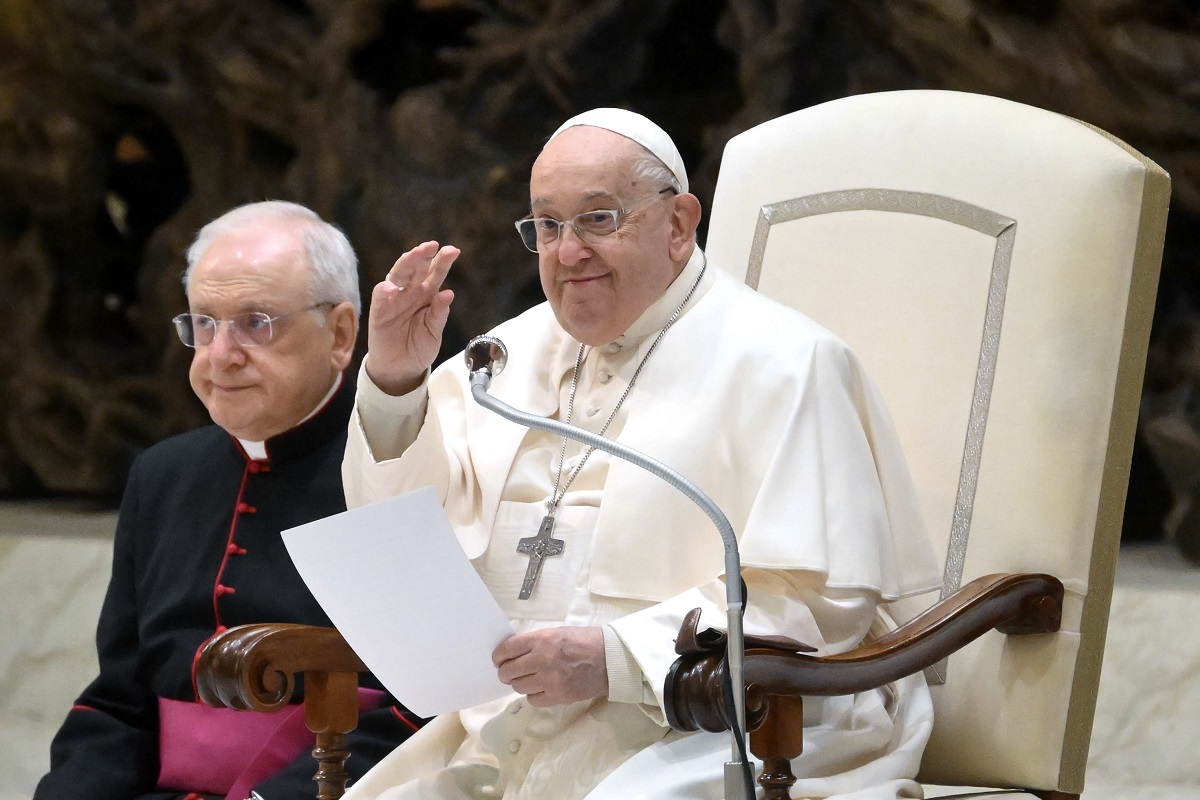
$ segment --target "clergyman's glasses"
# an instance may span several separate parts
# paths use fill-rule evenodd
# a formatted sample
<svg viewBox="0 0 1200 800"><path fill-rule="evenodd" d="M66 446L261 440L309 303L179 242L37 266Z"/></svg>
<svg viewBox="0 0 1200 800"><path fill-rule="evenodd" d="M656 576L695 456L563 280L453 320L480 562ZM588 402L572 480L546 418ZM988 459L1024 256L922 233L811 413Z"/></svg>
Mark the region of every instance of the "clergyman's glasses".
<svg viewBox="0 0 1200 800"><path fill-rule="evenodd" d="M618 230L623 219L633 211L659 198L668 192L677 193L673 187L668 187L661 190L655 195L636 205L622 209L597 209L581 213L569 220L562 221L546 216L533 216L519 220L514 223L526 248L532 252L538 252L540 246L544 248L560 240L564 226L569 224L579 238L585 241L614 234Z"/></svg>
<svg viewBox="0 0 1200 800"><path fill-rule="evenodd" d="M292 315L317 308L334 306L329 302L322 302L272 317L265 312L255 311L238 314L229 319L219 320L204 314L182 313L172 319L179 337L183 344L191 348L208 346L215 340L220 326L224 324L229 325L234 339L240 345L246 347L266 346L272 339L274 332L274 323Z"/></svg>

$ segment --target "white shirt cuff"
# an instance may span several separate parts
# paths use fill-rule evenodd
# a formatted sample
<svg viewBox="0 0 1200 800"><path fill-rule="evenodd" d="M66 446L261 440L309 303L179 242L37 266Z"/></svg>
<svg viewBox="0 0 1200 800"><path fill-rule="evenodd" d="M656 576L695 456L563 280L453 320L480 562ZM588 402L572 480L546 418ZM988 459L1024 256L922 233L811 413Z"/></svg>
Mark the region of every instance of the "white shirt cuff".
<svg viewBox="0 0 1200 800"><path fill-rule="evenodd" d="M358 374L356 403L360 425L374 461L380 462L398 458L415 440L423 422L428 400L428 371L418 387L407 394L396 396L386 394L367 376L365 361Z"/></svg>
<svg viewBox="0 0 1200 800"><path fill-rule="evenodd" d="M630 703L645 703L648 695L644 677L638 664L611 626L604 625L602 629L604 640L606 667L609 685L608 699L613 702ZM654 703L652 691L649 695L650 703Z"/></svg>

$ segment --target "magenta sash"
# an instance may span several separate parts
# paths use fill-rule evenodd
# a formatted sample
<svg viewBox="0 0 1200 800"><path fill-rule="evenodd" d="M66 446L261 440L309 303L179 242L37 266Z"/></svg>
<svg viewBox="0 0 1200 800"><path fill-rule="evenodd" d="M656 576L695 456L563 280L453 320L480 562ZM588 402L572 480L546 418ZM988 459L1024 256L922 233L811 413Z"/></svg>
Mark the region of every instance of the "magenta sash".
<svg viewBox="0 0 1200 800"><path fill-rule="evenodd" d="M228 800L245 800L254 786L282 769L315 745L315 735L305 726L303 705L292 705L274 712L248 712L225 708L213 708L202 703L171 700L159 697L160 736L160 771L157 788L209 794L226 794ZM359 688L359 712L378 708L383 694L377 690Z"/></svg>

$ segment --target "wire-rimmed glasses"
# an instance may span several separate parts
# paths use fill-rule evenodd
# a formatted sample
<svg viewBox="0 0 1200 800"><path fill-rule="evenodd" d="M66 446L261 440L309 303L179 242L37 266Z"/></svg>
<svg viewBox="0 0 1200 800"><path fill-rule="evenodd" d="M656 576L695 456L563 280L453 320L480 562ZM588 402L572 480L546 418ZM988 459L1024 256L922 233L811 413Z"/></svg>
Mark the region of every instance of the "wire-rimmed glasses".
<svg viewBox="0 0 1200 800"><path fill-rule="evenodd" d="M214 341L222 324L229 324L234 340L240 345L246 347L265 346L272 340L274 329L273 323L301 312L323 307L332 307L334 303L322 302L272 317L265 312L255 311L238 314L228 319L217 319L206 314L182 313L171 319L183 344L191 348L207 346Z"/></svg>
<svg viewBox="0 0 1200 800"><path fill-rule="evenodd" d="M667 187L643 202L627 208L619 209L597 209L581 213L564 222L548 216L529 216L514 223L525 247L532 252L537 253L539 246L545 247L558 241L562 235L563 227L569 224L580 239L589 240L610 235L618 230L623 218L635 210L659 198L668 192L675 193L674 187Z"/></svg>

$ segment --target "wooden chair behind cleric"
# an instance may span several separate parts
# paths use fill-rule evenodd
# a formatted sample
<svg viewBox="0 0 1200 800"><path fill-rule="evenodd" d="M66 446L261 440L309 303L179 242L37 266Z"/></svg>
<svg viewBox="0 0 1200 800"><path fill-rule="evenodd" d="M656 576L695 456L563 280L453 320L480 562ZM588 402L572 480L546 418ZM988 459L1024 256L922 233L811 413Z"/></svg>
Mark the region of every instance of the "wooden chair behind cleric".
<svg viewBox="0 0 1200 800"><path fill-rule="evenodd" d="M709 258L764 293L803 311L850 342L876 379L893 415L915 478L926 523L946 561L941 601L917 598L894 605L893 616L910 622L886 639L834 658L750 650L745 659L755 752L764 762L766 798L787 798L788 761L800 745L800 697L856 692L924 668L933 688L936 722L919 778L930 785L1017 788L1044 799L1064 800L1081 794L1112 588L1126 485L1170 191L1167 173L1128 146L1086 123L994 97L923 89L857 96L822 104L762 124L732 139L724 152L707 243ZM255 625L212 641L198 670L202 698L214 704L267 710L288 702L295 674L306 674L309 722L318 733L319 798L339 798L345 784L343 734L354 727L353 680L362 666L333 630ZM711 689L718 656L682 655L668 685L671 723L682 730L724 728L723 701Z"/></svg>

